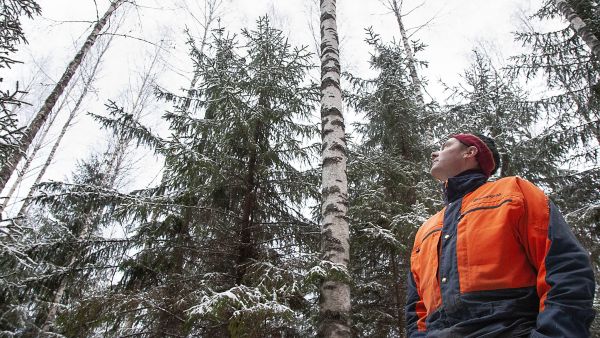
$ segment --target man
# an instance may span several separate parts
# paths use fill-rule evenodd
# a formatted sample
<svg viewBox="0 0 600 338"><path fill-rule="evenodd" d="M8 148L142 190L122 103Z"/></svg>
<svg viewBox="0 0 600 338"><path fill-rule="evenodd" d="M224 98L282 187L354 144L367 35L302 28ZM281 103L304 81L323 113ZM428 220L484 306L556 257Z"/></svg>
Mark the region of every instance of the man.
<svg viewBox="0 0 600 338"><path fill-rule="evenodd" d="M481 135L457 134L446 141L440 150L432 153L431 175L443 183L446 206L418 229L411 255L406 312L408 337L589 337L589 327L594 317L592 306L595 284L588 254L577 241L556 207L539 188L519 177L506 177L493 182L487 182L500 165L498 152L492 139Z"/></svg>

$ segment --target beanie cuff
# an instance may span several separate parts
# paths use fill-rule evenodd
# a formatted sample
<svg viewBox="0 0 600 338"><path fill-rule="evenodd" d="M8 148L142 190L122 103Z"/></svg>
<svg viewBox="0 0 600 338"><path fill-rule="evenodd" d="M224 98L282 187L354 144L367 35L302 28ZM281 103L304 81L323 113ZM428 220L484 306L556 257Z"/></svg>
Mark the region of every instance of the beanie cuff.
<svg viewBox="0 0 600 338"><path fill-rule="evenodd" d="M476 157L476 159L481 169L485 175L489 177L494 169L496 164L494 160L493 153L485 143L478 137L472 134L455 134L450 137L455 138L465 145L468 146L475 146L478 150Z"/></svg>

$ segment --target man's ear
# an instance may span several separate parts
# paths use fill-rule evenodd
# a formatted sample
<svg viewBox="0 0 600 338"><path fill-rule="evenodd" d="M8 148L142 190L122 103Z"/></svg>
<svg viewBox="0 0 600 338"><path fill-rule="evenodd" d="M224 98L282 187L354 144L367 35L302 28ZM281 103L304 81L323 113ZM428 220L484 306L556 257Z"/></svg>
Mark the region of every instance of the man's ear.
<svg viewBox="0 0 600 338"><path fill-rule="evenodd" d="M474 146L469 146L464 154L465 154L464 157L467 158L475 158L478 153L478 149Z"/></svg>

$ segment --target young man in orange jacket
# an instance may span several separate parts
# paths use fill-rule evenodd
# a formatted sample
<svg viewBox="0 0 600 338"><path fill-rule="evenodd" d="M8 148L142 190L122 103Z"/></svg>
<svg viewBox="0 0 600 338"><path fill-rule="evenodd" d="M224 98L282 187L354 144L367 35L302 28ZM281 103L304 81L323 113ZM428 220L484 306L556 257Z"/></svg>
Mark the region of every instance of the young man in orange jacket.
<svg viewBox="0 0 600 338"><path fill-rule="evenodd" d="M539 188L519 177L508 177L492 182L487 181L500 165L500 159L493 140L482 135L468 134L456 134L446 141L440 150L432 153L431 175L443 183L446 206L422 225L418 230L411 255L406 312L408 337L589 337L589 328L594 316L592 305L595 287L594 277L588 253L575 238L556 207Z"/></svg>

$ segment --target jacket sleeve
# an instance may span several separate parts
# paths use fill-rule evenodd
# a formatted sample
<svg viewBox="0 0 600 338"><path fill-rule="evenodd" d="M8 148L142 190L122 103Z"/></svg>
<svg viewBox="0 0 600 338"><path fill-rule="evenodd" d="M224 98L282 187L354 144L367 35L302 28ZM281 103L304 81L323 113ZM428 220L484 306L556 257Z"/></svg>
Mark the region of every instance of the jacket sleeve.
<svg viewBox="0 0 600 338"><path fill-rule="evenodd" d="M593 303L595 286L594 277L589 255L577 240L555 205L546 197L542 191L527 181L519 180L524 197L525 212L520 223L521 237L526 239L524 245L531 263L537 270L537 292L540 299L539 310L535 329L531 334L531 338L554 337L589 337L589 328L594 317Z"/></svg>
<svg viewBox="0 0 600 338"><path fill-rule="evenodd" d="M409 338L426 337L426 332L418 330L419 323L420 319L422 323L424 323L425 311L424 303L418 293L416 284L412 272L409 271L407 279L407 303L405 309L406 326L407 336Z"/></svg>

